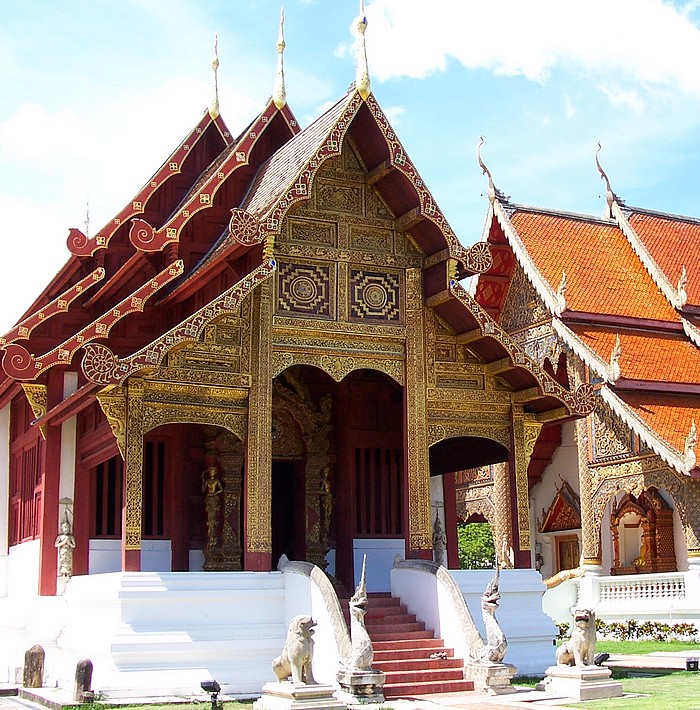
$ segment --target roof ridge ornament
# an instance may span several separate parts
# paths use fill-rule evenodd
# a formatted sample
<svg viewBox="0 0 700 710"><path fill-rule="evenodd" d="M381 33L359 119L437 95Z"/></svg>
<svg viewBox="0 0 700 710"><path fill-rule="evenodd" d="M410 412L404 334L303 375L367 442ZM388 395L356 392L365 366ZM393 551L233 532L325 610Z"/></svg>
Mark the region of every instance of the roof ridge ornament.
<svg viewBox="0 0 700 710"><path fill-rule="evenodd" d="M565 270L562 270L562 275L557 290L557 296L558 316L566 309L566 304L565 295L567 288L567 279L566 275Z"/></svg>
<svg viewBox="0 0 700 710"><path fill-rule="evenodd" d="M621 343L619 334L616 334L615 343L611 352L607 378L609 383L614 384L619 380L621 373L619 361L621 356Z"/></svg>
<svg viewBox="0 0 700 710"><path fill-rule="evenodd" d="M477 160L483 174L487 176L488 182L488 191L487 195L490 203L493 204L496 199L499 199L507 202L510 198L497 188L496 188L489 170L483 161L481 155L481 147L485 142L482 134L477 147Z"/></svg>
<svg viewBox="0 0 700 710"><path fill-rule="evenodd" d="M676 308L683 308L686 304L688 299L687 294L686 287L688 283L688 279L686 267L687 266L683 265L676 289L676 300L675 304Z"/></svg>
<svg viewBox="0 0 700 710"><path fill-rule="evenodd" d="M369 74L366 49L365 32L368 24L364 7L364 0L360 0L360 18L357 25L357 29L360 35L358 49L355 87L361 98L366 101L371 92L371 84Z"/></svg>
<svg viewBox="0 0 700 710"><path fill-rule="evenodd" d="M613 202L617 202L620 205L624 205L624 201L619 198L613 191L608 177L601 165L598 156L603 146L598 142L598 147L595 153L595 160L596 166L606 186L606 201L608 209L608 217L613 218L612 209Z"/></svg>
<svg viewBox="0 0 700 710"><path fill-rule="evenodd" d="M284 7L282 6L280 12L279 32L276 47L278 55L277 62L277 66L275 80L273 91L273 102L276 108L280 111L286 104L286 93L284 71L284 63L283 56L286 45L284 37Z"/></svg>
<svg viewBox="0 0 700 710"><path fill-rule="evenodd" d="M695 447L698 441L696 421L692 419L690 429L685 441L684 450L684 463L688 472L695 467L697 461L695 451Z"/></svg>
<svg viewBox="0 0 700 710"><path fill-rule="evenodd" d="M213 72L213 82L214 94L208 111L212 120L216 120L219 116L218 80L218 70L219 66L218 51L218 34L215 32L213 56L211 64Z"/></svg>

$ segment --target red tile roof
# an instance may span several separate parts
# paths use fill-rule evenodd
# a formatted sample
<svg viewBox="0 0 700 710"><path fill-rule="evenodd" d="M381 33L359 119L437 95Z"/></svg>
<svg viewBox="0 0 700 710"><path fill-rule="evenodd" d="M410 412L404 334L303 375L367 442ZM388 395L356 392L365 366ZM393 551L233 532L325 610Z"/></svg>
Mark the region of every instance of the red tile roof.
<svg viewBox="0 0 700 710"><path fill-rule="evenodd" d="M564 271L567 278L566 303L569 310L646 319L677 321L677 315L644 268L619 228L612 222L563 214L551 213L517 207L510 219L535 265L553 289L557 289Z"/></svg>
<svg viewBox="0 0 700 710"><path fill-rule="evenodd" d="M686 288L689 304L700 305L700 257L698 251L700 244L700 220L635 210L629 217L630 225L672 285L675 287L681 274L684 265L689 279Z"/></svg>
<svg viewBox="0 0 700 710"><path fill-rule="evenodd" d="M622 377L629 379L689 384L700 384L700 352L684 335L643 331L618 330L610 328L583 326L571 324L570 328L584 344L593 350L604 360L608 362L615 343L615 337L619 334L621 346L620 368Z"/></svg>
<svg viewBox="0 0 700 710"><path fill-rule="evenodd" d="M700 396L665 395L656 393L638 392L622 392L619 396L659 437L680 452L684 453L685 441L691 428L692 422L700 423Z"/></svg>

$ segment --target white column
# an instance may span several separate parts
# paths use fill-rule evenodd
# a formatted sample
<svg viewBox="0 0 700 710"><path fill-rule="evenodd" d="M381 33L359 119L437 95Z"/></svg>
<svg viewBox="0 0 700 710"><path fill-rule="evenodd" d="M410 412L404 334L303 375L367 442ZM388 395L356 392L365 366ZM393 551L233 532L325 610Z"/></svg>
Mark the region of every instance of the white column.
<svg viewBox="0 0 700 710"><path fill-rule="evenodd" d="M8 563L9 505L10 447L10 413L11 405L9 402L0 412L0 597L7 597Z"/></svg>
<svg viewBox="0 0 700 710"><path fill-rule="evenodd" d="M77 418L74 416L62 423L59 492L59 502L66 502L59 505L59 518L58 522L60 531L60 524L67 506L72 514L75 494L75 470L76 452ZM67 398L77 390L78 374L73 372L65 372L64 377L63 398Z"/></svg>

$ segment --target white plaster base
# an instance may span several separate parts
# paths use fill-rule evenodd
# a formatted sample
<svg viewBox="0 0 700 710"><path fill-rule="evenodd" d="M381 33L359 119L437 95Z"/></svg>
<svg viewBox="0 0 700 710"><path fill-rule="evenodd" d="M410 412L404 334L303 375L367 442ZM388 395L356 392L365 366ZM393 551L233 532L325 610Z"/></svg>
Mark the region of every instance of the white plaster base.
<svg viewBox="0 0 700 710"><path fill-rule="evenodd" d="M380 704L384 702L383 688L386 676L384 672L372 669L364 671L342 668L336 676L340 689L336 696L348 705L367 704Z"/></svg>
<svg viewBox="0 0 700 710"><path fill-rule="evenodd" d="M515 688L511 685L511 681L517 671L517 667L511 664L499 663L473 663L465 666L465 677L472 680L476 691L487 693L491 695L502 695L517 692Z"/></svg>
<svg viewBox="0 0 700 710"><path fill-rule="evenodd" d="M544 682L544 690L547 694L571 698L581 701L618 697L624 695L621 682L611 680L612 672L609 668L594 666L581 667L556 665L548 668Z"/></svg>
<svg viewBox="0 0 700 710"><path fill-rule="evenodd" d="M253 703L254 710L346 710L346 705L333 696L335 690L334 686L322 684L306 685L296 685L290 682L268 682L263 687L263 695Z"/></svg>

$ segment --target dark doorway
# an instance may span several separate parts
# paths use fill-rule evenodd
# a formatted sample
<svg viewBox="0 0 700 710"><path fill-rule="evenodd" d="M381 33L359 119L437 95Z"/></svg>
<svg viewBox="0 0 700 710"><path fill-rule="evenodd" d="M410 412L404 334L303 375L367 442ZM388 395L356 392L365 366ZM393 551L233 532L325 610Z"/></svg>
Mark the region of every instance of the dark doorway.
<svg viewBox="0 0 700 710"><path fill-rule="evenodd" d="M305 546L305 486L301 463L296 461L273 461L272 468L272 564L275 569L280 556L284 554L291 560L305 560L306 551Z"/></svg>

